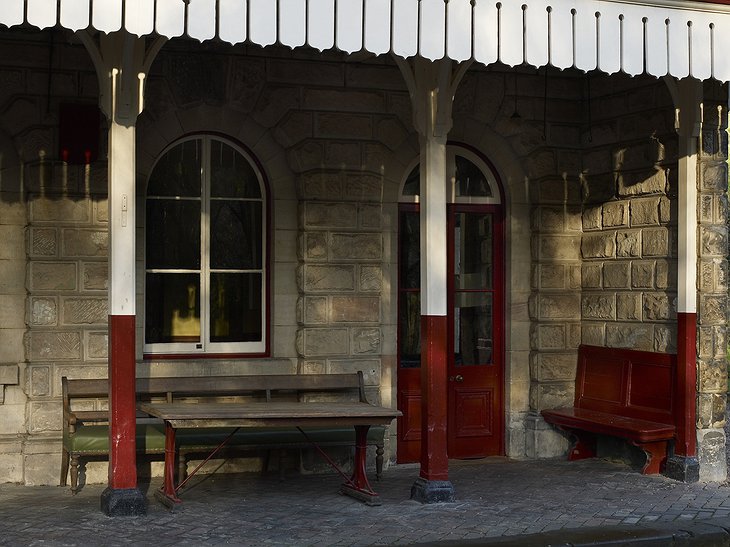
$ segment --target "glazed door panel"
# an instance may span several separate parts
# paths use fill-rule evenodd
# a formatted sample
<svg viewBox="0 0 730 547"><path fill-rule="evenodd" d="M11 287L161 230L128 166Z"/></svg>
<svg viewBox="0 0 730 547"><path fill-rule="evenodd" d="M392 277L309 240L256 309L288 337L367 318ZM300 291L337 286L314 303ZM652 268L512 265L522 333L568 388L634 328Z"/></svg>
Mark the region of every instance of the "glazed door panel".
<svg viewBox="0 0 730 547"><path fill-rule="evenodd" d="M488 206L454 205L449 208L448 222L449 238L448 258L448 367L445 381L448 397L447 450L450 458L472 458L503 454L503 337L501 222L498 208ZM419 219L417 206L404 206L401 211L399 226L398 408L404 413L398 423L398 462L418 461L420 457L421 400L420 391L420 302Z"/></svg>

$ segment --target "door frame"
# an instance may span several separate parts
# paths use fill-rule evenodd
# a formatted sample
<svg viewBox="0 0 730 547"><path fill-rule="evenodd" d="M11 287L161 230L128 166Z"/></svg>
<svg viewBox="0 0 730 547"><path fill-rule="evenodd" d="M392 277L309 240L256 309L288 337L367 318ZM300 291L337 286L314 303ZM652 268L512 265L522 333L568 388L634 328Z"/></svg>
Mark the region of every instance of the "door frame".
<svg viewBox="0 0 730 547"><path fill-rule="evenodd" d="M454 206L459 210L487 211L492 214L495 221L494 243L495 247L495 259L494 282L499 284L499 298L495 299L494 338L494 352L500 362L499 381L500 391L496 422L499 427L499 455L505 455L506 421L506 323L506 246L505 235L506 210L503 187L494 165L473 147L460 143L451 142L446 145L449 162L456 155L464 156L477 165L482 173L489 179L492 192L491 197L456 196L454 184L447 194L447 237L453 237L452 211ZM407 188L413 189L414 173L420 164L417 157L403 176L399 197L397 221L396 350L396 391L397 407L405 413L397 422L397 459L399 463L414 462L420 459L421 422L420 393L420 368L402 368L400 361L402 348L400 320L402 312L401 290L402 218L405 213L420 211L417 189L415 194L404 192ZM451 274L448 291L451 305L453 301L453 260L449 256L448 265ZM453 360L453 332L448 337L449 359ZM453 328L453 313L449 310L447 318L449 329ZM407 415L412 415L413 419L406 423ZM445 384L449 379L445 376L443 380Z"/></svg>

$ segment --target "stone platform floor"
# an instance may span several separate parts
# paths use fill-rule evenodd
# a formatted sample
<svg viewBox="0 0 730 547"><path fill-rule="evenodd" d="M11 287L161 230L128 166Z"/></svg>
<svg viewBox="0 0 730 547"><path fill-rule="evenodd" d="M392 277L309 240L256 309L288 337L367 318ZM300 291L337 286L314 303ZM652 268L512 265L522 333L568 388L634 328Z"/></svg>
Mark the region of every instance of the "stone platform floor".
<svg viewBox="0 0 730 547"><path fill-rule="evenodd" d="M730 486L726 484L683 484L661 476L644 476L625 464L598 459L570 462L563 460L514 461L501 458L452 463L449 474L456 493L456 502L424 505L409 500L410 488L418 475L418 466L391 466L373 487L380 493L383 505L371 507L337 493L341 479L337 474L319 475L289 474L282 482L276 474L209 475L193 479L181 496L184 502L171 512L158 503L151 494L160 484L142 485L149 502L147 516L107 518L99 509L103 485L87 485L74 497L67 488L0 484L0 545L56 546L173 545L402 545L429 542L445 542L489 544L490 537L500 543L513 537L519 545L554 545L554 529L567 536L569 530L628 526L675 527L679 524L711 520L730 523ZM529 537L538 543L523 541L516 534L544 534ZM640 545L669 545L645 542Z"/></svg>

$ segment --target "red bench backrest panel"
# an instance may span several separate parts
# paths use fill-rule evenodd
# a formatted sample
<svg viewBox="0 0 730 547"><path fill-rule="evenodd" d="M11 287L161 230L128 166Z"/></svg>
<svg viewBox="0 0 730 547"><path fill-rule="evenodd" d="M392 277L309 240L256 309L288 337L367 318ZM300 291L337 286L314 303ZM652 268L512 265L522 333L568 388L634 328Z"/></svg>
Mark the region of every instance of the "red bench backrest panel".
<svg viewBox="0 0 730 547"><path fill-rule="evenodd" d="M674 423L673 414L674 380L676 365L676 355L612 348L582 345L579 349L575 401L575 407L610 413L628 417L664 423Z"/></svg>

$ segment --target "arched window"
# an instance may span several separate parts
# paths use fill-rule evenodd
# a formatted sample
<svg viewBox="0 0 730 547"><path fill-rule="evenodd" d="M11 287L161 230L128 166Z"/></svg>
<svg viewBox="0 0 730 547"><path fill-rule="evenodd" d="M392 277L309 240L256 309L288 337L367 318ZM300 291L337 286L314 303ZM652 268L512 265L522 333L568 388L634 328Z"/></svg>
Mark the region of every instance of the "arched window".
<svg viewBox="0 0 730 547"><path fill-rule="evenodd" d="M206 135L187 138L169 147L156 162L148 183L146 201L145 264L145 353L166 354L228 354L233 353L262 354L267 351L267 259L267 191L262 174L252 159L243 149L220 137Z"/></svg>

